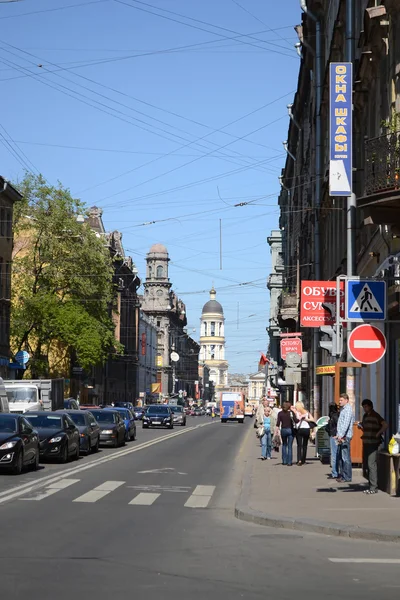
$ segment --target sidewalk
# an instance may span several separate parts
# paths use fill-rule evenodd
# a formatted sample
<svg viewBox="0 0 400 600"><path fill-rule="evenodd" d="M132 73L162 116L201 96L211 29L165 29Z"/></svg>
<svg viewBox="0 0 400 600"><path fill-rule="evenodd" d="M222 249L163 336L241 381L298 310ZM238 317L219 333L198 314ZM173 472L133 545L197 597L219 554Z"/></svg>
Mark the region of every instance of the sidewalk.
<svg viewBox="0 0 400 600"><path fill-rule="evenodd" d="M299 467L294 464L292 467L282 466L281 455L274 452L271 460L261 462L259 442L252 430L248 435L243 449L246 463L240 496L235 509L235 516L239 519L267 526L300 530L363 539L400 542L400 498L392 497L382 492L371 496L362 493L366 483L359 470L353 470L353 482L349 484L341 484L326 478L330 471L329 465L322 465L316 457L314 444L309 447L307 464ZM295 458L297 449L294 442L293 451Z"/></svg>

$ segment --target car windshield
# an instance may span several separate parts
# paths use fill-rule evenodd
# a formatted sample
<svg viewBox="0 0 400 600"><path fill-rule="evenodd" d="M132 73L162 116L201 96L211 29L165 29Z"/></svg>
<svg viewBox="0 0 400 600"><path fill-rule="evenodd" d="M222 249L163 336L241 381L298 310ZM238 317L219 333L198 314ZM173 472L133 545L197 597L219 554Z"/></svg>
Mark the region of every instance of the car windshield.
<svg viewBox="0 0 400 600"><path fill-rule="evenodd" d="M169 412L168 407L164 406L150 406L147 410L147 414L168 414Z"/></svg>
<svg viewBox="0 0 400 600"><path fill-rule="evenodd" d="M72 414L70 413L69 415L75 424L81 426L86 426L85 415L84 413L80 414Z"/></svg>
<svg viewBox="0 0 400 600"><path fill-rule="evenodd" d="M6 387L6 391L9 402L35 402L37 398L37 390L34 388L25 387L17 388Z"/></svg>
<svg viewBox="0 0 400 600"><path fill-rule="evenodd" d="M181 413L183 412L183 408L180 406L170 406L171 410L175 413Z"/></svg>
<svg viewBox="0 0 400 600"><path fill-rule="evenodd" d="M17 419L15 418L5 418L0 415L0 432L7 432L13 433L17 432Z"/></svg>
<svg viewBox="0 0 400 600"><path fill-rule="evenodd" d="M61 416L56 416L44 414L32 414L32 415L28 413L24 415L28 421L32 424L33 427L38 428L55 428L62 429L62 421Z"/></svg>
<svg viewBox="0 0 400 600"><path fill-rule="evenodd" d="M129 419L130 417L130 416L127 409L123 410L118 410L119 413L123 419Z"/></svg>
<svg viewBox="0 0 400 600"><path fill-rule="evenodd" d="M115 423L115 415L113 412L106 410L102 410L98 411L91 411L96 420L100 423Z"/></svg>

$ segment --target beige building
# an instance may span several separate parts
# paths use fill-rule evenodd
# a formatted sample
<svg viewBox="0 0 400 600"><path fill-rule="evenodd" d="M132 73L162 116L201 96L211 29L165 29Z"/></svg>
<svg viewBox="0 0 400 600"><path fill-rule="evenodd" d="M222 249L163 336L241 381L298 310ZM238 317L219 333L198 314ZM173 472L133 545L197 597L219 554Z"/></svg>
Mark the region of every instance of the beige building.
<svg viewBox="0 0 400 600"><path fill-rule="evenodd" d="M213 286L210 292L210 299L203 307L201 319L200 346L200 361L203 361L210 369L210 381L214 382L215 391L220 391L228 387L228 363L225 358L225 335L224 324L225 320L222 306L216 299L216 291Z"/></svg>

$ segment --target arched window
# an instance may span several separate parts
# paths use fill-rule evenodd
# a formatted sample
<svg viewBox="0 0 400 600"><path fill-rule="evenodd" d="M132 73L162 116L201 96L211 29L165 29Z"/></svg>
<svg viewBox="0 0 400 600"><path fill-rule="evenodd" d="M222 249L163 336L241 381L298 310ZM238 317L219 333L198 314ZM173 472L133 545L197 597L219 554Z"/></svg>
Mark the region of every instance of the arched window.
<svg viewBox="0 0 400 600"><path fill-rule="evenodd" d="M149 265L148 270L149 277L151 280L152 276L152 267L153 266Z"/></svg>
<svg viewBox="0 0 400 600"><path fill-rule="evenodd" d="M204 322L204 336L207 336L207 322Z"/></svg>
<svg viewBox="0 0 400 600"><path fill-rule="evenodd" d="M163 268L160 264L158 267L157 265L157 278L162 278L163 276Z"/></svg>

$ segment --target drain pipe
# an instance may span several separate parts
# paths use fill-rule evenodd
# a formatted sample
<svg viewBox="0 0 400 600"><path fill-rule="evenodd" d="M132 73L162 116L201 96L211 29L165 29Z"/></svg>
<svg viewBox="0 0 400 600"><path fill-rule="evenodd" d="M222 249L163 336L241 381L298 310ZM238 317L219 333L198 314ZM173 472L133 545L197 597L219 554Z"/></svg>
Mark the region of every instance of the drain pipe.
<svg viewBox="0 0 400 600"><path fill-rule="evenodd" d="M321 111L322 95L322 35L321 22L317 15L311 12L307 6L307 0L300 0L300 7L307 16L315 22L316 35L315 56L315 116L316 138L315 179L314 214L314 276L316 280L321 280L320 247L320 214L322 187L322 151L323 153L322 142ZM316 417L320 416L322 409L322 405L320 393L320 385L316 375L316 367L320 362L319 330L314 327L313 338L313 363L312 367L313 395L312 402L310 406L311 411Z"/></svg>

